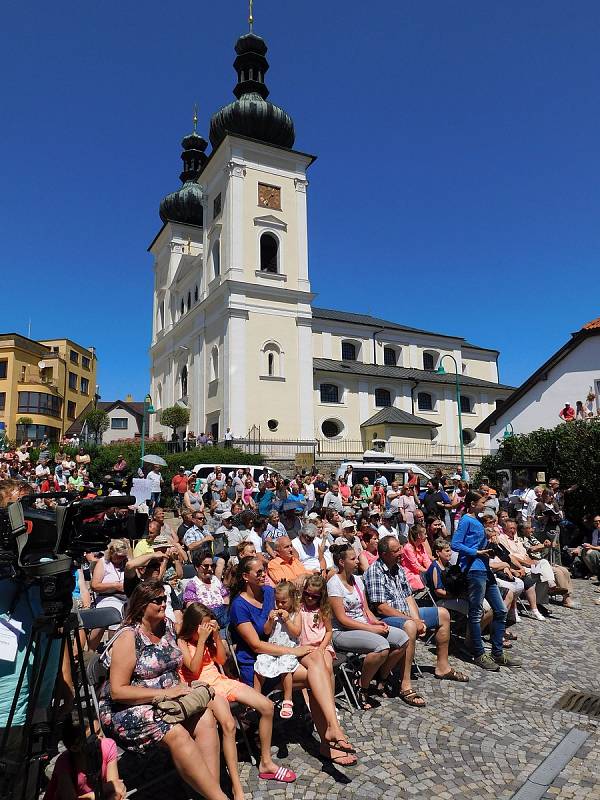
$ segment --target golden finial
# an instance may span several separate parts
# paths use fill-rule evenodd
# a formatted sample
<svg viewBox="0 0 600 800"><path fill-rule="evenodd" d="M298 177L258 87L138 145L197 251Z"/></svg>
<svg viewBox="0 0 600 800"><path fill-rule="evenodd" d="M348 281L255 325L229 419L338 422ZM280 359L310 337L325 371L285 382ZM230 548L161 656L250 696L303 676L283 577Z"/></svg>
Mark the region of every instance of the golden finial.
<svg viewBox="0 0 600 800"><path fill-rule="evenodd" d="M198 114L198 107L197 103L195 103L193 109L193 132L195 133L197 132Z"/></svg>
<svg viewBox="0 0 600 800"><path fill-rule="evenodd" d="M254 20L253 15L253 0L249 0L249 15L248 19L249 27L249 31L252 32L253 30L253 24Z"/></svg>

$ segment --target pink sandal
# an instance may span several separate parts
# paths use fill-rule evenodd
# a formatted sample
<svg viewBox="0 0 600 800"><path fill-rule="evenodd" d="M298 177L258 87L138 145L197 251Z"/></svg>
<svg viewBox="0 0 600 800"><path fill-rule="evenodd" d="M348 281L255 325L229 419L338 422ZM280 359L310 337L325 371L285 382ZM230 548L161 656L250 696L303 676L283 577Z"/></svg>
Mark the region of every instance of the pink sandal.
<svg viewBox="0 0 600 800"><path fill-rule="evenodd" d="M292 701L285 700L281 702L280 717L284 719L289 719L293 717L293 711L294 705Z"/></svg>
<svg viewBox="0 0 600 800"><path fill-rule="evenodd" d="M284 767L279 767L275 773L259 773L259 779L270 781L271 780L279 782L288 783L295 782L297 775L291 770Z"/></svg>

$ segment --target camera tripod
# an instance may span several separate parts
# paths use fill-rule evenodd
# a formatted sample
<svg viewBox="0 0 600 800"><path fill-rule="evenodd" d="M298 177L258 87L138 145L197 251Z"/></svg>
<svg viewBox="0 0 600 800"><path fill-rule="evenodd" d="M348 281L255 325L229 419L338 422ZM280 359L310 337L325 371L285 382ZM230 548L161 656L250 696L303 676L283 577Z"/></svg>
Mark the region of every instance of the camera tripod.
<svg viewBox="0 0 600 800"><path fill-rule="evenodd" d="M0 743L0 796L5 800L27 800L28 796L37 799L40 793L41 771L51 758L50 746L55 740L59 711L58 678L66 653L69 661L74 691L74 704L78 721L84 734L89 727L85 750L87 758L87 779L93 789L96 800L103 800L101 773L102 763L100 740L95 732L95 709L83 658L83 649L78 635L79 627L77 614L69 613L64 619L55 614L43 614L34 621L5 728ZM35 718L45 673L48 668L52 651L59 643L60 652L53 693L49 710L49 720L37 722ZM23 739L16 758L7 758L9 739L20 696L27 676L30 676ZM21 792L17 794L20 776L23 782Z"/></svg>

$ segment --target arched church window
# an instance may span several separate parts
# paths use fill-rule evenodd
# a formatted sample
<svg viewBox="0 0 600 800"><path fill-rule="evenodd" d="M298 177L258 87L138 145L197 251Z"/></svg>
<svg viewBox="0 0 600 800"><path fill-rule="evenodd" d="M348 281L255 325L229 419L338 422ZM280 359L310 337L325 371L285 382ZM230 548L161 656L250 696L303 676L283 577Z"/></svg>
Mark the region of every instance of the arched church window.
<svg viewBox="0 0 600 800"><path fill-rule="evenodd" d="M278 273L279 241L272 233L263 233L260 238L260 270L269 273Z"/></svg>
<svg viewBox="0 0 600 800"><path fill-rule="evenodd" d="M180 313L182 316L185 312L185 307L183 298L181 299L180 308Z"/></svg>
<svg viewBox="0 0 600 800"><path fill-rule="evenodd" d="M198 302L199 296L198 286L196 284L194 294L194 302Z"/></svg>
<svg viewBox="0 0 600 800"><path fill-rule="evenodd" d="M188 292L187 299L187 310L189 311L191 308L191 292Z"/></svg>
<svg viewBox="0 0 600 800"><path fill-rule="evenodd" d="M184 365L181 371L180 379L181 385L181 396L185 398L188 394L188 370L186 365Z"/></svg>
<svg viewBox="0 0 600 800"><path fill-rule="evenodd" d="M210 380L213 381L218 380L219 374L219 354L218 347L214 346L211 351L210 374Z"/></svg>
<svg viewBox="0 0 600 800"><path fill-rule="evenodd" d="M261 376L284 378L284 354L279 344L273 341L269 341L264 344L261 350Z"/></svg>
<svg viewBox="0 0 600 800"><path fill-rule="evenodd" d="M212 255L213 273L214 277L219 276L221 271L220 266L220 241L218 240L213 244L212 251Z"/></svg>

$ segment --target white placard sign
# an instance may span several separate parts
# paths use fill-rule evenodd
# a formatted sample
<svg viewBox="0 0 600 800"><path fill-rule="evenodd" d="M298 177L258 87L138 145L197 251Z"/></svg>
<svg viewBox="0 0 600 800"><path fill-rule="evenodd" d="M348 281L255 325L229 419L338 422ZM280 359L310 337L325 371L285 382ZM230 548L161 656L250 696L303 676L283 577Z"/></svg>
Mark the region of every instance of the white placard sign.
<svg viewBox="0 0 600 800"><path fill-rule="evenodd" d="M149 501L151 496L151 482L146 479L134 478L132 482L131 495L136 498L136 505L140 505L141 503Z"/></svg>

